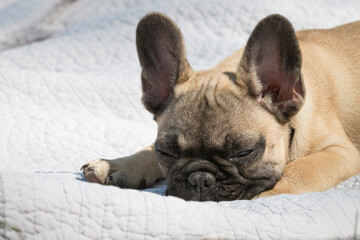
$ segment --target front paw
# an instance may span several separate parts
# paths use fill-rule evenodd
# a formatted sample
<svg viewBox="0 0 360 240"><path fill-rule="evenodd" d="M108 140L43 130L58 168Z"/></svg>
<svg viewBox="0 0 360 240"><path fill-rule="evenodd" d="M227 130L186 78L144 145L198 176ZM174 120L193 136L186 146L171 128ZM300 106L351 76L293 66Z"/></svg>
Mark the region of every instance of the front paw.
<svg viewBox="0 0 360 240"><path fill-rule="evenodd" d="M108 179L110 172L110 165L108 161L99 158L99 159L94 160L82 166L80 170L82 170L85 177L87 181L92 182L103 184L105 184L107 179Z"/></svg>
<svg viewBox="0 0 360 240"><path fill-rule="evenodd" d="M150 162L145 159L134 158L130 156L130 157L121 158L112 160L97 159L86 164L81 168L86 179L90 182L100 183L100 184L117 186L122 188L141 189L146 188L152 186L156 182L164 178L163 177L156 160L155 162Z"/></svg>
<svg viewBox="0 0 360 240"><path fill-rule="evenodd" d="M143 165L143 162L139 162L135 159L127 159L120 162L117 162L116 167L117 167L116 171L110 171L109 177L105 180L105 184L117 186L122 188L139 189L143 189L152 186L156 182L163 179L163 177L156 162L156 166L147 165Z"/></svg>
<svg viewBox="0 0 360 240"><path fill-rule="evenodd" d="M143 189L151 186L155 181L153 181L149 178L145 177L141 171L142 170L125 171L127 170L118 170L112 174L105 180L105 184L107 185L111 185L116 186L121 188L136 189Z"/></svg>
<svg viewBox="0 0 360 240"><path fill-rule="evenodd" d="M285 176L286 177L281 178L277 184L275 185L273 189L266 191L265 191L261 193L255 197L253 199L271 196L282 194L299 194L308 192L312 192L315 190L311 188L312 187L299 180L290 178Z"/></svg>

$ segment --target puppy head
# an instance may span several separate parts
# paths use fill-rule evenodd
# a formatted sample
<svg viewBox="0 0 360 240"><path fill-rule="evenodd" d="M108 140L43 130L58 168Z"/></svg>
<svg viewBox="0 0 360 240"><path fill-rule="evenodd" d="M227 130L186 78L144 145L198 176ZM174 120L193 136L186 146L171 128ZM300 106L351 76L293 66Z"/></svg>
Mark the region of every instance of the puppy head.
<svg viewBox="0 0 360 240"><path fill-rule="evenodd" d="M224 71L220 68L198 72L192 70L186 58L182 34L173 21L163 14L153 13L145 16L138 24L136 41L142 72L141 76L143 93L143 104L153 115L158 124L158 134L155 146L159 165L168 181L168 194L191 200L204 201L211 200L215 201L241 199L250 199L265 190L272 188L280 177L288 158L289 132L288 122L300 109L304 101L305 91L301 75L301 54L294 31L289 21L278 15L272 15L264 19L257 25L249 39L237 66L233 67L233 71Z"/></svg>

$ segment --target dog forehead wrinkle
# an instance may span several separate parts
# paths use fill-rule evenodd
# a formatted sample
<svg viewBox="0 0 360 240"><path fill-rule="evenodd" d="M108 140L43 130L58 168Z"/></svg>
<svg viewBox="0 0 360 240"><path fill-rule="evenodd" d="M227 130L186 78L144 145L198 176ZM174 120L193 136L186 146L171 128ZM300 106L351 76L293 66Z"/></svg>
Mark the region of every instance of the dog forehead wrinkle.
<svg viewBox="0 0 360 240"><path fill-rule="evenodd" d="M193 88L185 92L178 93L172 104L168 107L167 116L164 120L164 130L169 129L173 126L176 126L178 138L179 150L184 151L197 145L198 149L192 149L192 153L208 148L208 153L213 149L228 150L224 148L226 135L230 132L238 132L242 130L237 127L242 118L246 116L244 112L244 103L247 99L237 90L240 88L230 81L228 76L222 72L222 78L226 77L227 84L231 84L231 87L224 87L223 81L217 79L221 75L217 75L212 78L209 75L205 88ZM231 119L236 117L238 120ZM232 75L230 77L236 77Z"/></svg>
<svg viewBox="0 0 360 240"><path fill-rule="evenodd" d="M225 139L226 134L230 126L227 117L221 116L224 113L219 114L219 108L213 108L209 107L209 104L217 104L215 103L210 103L205 97L202 101L202 104L191 109L197 109L195 110L189 110L182 112L184 113L181 117L182 126L178 128L180 130L178 139L180 147L183 149L194 146L199 146L197 147L205 146L217 148L221 148ZM180 124L177 124L178 127Z"/></svg>

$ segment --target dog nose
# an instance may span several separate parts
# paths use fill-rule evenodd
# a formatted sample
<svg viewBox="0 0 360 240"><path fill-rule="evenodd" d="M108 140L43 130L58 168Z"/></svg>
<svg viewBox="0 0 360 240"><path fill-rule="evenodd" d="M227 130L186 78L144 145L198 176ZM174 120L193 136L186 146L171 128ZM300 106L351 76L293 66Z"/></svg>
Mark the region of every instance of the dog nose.
<svg viewBox="0 0 360 240"><path fill-rule="evenodd" d="M211 173L205 172L195 172L189 175L188 181L191 186L194 187L197 192L200 192L205 190L209 187L213 185L215 182L215 178Z"/></svg>

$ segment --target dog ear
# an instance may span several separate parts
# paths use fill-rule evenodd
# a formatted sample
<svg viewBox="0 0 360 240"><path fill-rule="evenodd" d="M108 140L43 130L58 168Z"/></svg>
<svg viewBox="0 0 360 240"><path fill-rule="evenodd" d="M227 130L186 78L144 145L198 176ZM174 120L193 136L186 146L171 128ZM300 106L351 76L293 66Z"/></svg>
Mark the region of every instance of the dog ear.
<svg viewBox="0 0 360 240"><path fill-rule="evenodd" d="M156 115L165 107L167 101L173 92L175 84L187 80L192 70L186 58L183 38L179 29L171 19L163 14L159 13L150 13L143 17L138 24L136 32L136 42L138 55L142 71L141 76L143 96L142 100L147 110Z"/></svg>
<svg viewBox="0 0 360 240"><path fill-rule="evenodd" d="M280 122L285 123L300 110L304 102L305 94L305 89L301 73L301 51L293 28L290 22L285 18L279 15L270 15L258 23L251 35L247 43L237 72L247 84L251 94L259 100L268 111L275 115Z"/></svg>

